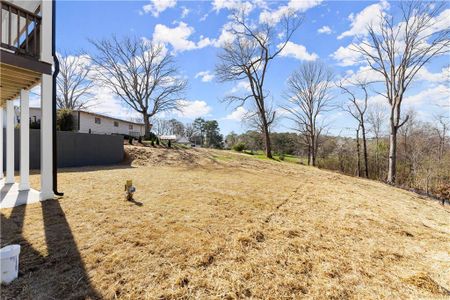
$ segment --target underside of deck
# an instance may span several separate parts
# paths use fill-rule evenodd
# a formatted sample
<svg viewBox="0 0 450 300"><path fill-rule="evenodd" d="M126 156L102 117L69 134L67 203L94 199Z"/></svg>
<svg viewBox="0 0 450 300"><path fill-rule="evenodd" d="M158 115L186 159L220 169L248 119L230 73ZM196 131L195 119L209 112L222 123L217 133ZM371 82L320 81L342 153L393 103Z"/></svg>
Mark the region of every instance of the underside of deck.
<svg viewBox="0 0 450 300"><path fill-rule="evenodd" d="M40 82L42 74L51 74L52 70L51 65L43 62L39 61L20 55L1 50L0 63L0 105L3 106L7 100L12 100L17 98L20 94L20 90L24 89L28 90Z"/></svg>

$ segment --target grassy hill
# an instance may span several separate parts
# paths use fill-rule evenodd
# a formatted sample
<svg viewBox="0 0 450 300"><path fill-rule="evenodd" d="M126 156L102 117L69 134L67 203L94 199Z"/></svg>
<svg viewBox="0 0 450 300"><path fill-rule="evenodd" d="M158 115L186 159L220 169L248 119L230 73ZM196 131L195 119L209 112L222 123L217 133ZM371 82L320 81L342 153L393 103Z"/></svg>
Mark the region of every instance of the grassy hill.
<svg viewBox="0 0 450 300"><path fill-rule="evenodd" d="M59 174L60 188L66 194L60 200L1 211L1 244L18 243L22 245L20 278L7 287L2 287L2 298L98 298L157 299L192 298L211 299L256 298L275 299L309 297L314 298L444 298L450 296L450 210L429 199L373 181L355 178L296 164L258 159L248 155L223 151L199 149L158 149L127 146L128 164L103 168L68 169ZM134 202L124 202L123 184L131 178L137 189ZM32 176L33 185L38 186L39 176Z"/></svg>

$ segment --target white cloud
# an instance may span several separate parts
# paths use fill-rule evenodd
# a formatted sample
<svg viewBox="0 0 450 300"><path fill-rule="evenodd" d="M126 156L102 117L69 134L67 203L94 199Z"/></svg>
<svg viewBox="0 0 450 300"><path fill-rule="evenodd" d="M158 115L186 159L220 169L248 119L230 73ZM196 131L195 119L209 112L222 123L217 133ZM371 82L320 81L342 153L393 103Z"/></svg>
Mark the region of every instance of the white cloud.
<svg viewBox="0 0 450 300"><path fill-rule="evenodd" d="M387 108L389 107L389 104L386 97L382 96L384 95L376 94L378 95L370 96L368 99L368 104L371 106L381 105L382 107Z"/></svg>
<svg viewBox="0 0 450 300"><path fill-rule="evenodd" d="M167 44L166 43L170 44L173 48L174 52L181 52L189 50L198 49L211 45L215 42L207 38L201 36L199 41L197 43L193 41L189 40L189 38L195 31L195 29L183 22L181 22L175 27L171 28L166 26L162 24L156 24L153 35L153 41Z"/></svg>
<svg viewBox="0 0 450 300"><path fill-rule="evenodd" d="M384 78L380 73L375 71L369 66L361 66L355 73L352 69L347 71L347 77L346 75L347 82L356 82L360 81L365 82L384 82Z"/></svg>
<svg viewBox="0 0 450 300"><path fill-rule="evenodd" d="M332 32L331 28L328 26L324 26L320 28L317 31L318 33L323 34L331 34Z"/></svg>
<svg viewBox="0 0 450 300"><path fill-rule="evenodd" d="M362 59L361 60L361 55L355 51L354 50L354 46L355 45L351 44L350 45L343 47L345 46L340 46L335 52L330 55L333 58L337 61L338 61L338 65L343 66L351 66L360 63Z"/></svg>
<svg viewBox="0 0 450 300"><path fill-rule="evenodd" d="M443 84L439 84L439 85L422 90L418 93L410 96L406 96L404 101L405 105L414 105L414 106L423 104L430 105L439 105L443 106L446 105L448 106L450 102L450 87Z"/></svg>
<svg viewBox="0 0 450 300"><path fill-rule="evenodd" d="M248 113L247 109L245 109L245 108L241 106L229 114L225 117L224 116L224 120L239 121L239 122L243 120Z"/></svg>
<svg viewBox="0 0 450 300"><path fill-rule="evenodd" d="M419 81L440 82L444 82L450 80L450 66L444 66L440 72L434 73L430 72L426 67L422 67L417 73L414 79L414 81Z"/></svg>
<svg viewBox="0 0 450 300"><path fill-rule="evenodd" d="M196 78L200 77L202 82L209 82L213 80L215 76L215 75L210 73L210 71L201 71L196 74L195 77Z"/></svg>
<svg viewBox="0 0 450 300"><path fill-rule="evenodd" d="M30 100L29 106L32 107L40 107L41 105L41 85L37 85L31 89L30 92L30 96L29 94Z"/></svg>
<svg viewBox="0 0 450 300"><path fill-rule="evenodd" d="M433 33L436 32L443 30L448 30L449 27L450 29L450 8L448 8L441 12L441 14L434 18L432 28L430 28L430 33L433 32Z"/></svg>
<svg viewBox="0 0 450 300"><path fill-rule="evenodd" d="M142 118L141 114L133 110L128 106L108 88L95 85L91 91L92 95L92 99L89 103L88 111L89 111L109 116L128 120L132 120L138 118Z"/></svg>
<svg viewBox="0 0 450 300"><path fill-rule="evenodd" d="M274 24L278 23L282 18L284 16L288 14L297 12L301 13L320 4L323 0L301 0L303 1L295 0L290 0L287 5L283 5L279 7L275 10L269 10L265 9L259 16L259 20L261 23Z"/></svg>
<svg viewBox="0 0 450 300"><path fill-rule="evenodd" d="M363 55L358 52L356 47L357 45L352 43L346 46L341 46L333 53L329 56L337 61L339 66L350 66L360 64L365 61ZM357 46L364 48L368 52L375 55L374 51L376 50L366 45L369 43L367 41L363 41Z"/></svg>
<svg viewBox="0 0 450 300"><path fill-rule="evenodd" d="M232 22L227 22L229 23L225 23L221 29L221 33L218 39L216 40L215 41L214 46L217 47L223 47L225 44L233 42L235 38L235 36L232 32L232 29L234 25Z"/></svg>
<svg viewBox="0 0 450 300"><path fill-rule="evenodd" d="M205 101L197 100L192 101L184 100L180 100L179 103L182 107L181 111L178 112L178 116L187 118L192 119L208 115L212 110L212 109Z"/></svg>
<svg viewBox="0 0 450 300"><path fill-rule="evenodd" d="M236 93L242 91L250 91L250 83L249 85L248 81L239 81L231 90L230 92L231 94Z"/></svg>
<svg viewBox="0 0 450 300"><path fill-rule="evenodd" d="M177 2L176 0L150 0L150 3L143 6L142 9L143 11L140 13L151 13L154 17L158 17L160 13L164 11L169 8L175 7L175 6Z"/></svg>
<svg viewBox="0 0 450 300"><path fill-rule="evenodd" d="M218 12L223 9L233 10L238 9L244 9L248 13L254 8L253 4L247 1L233 0L215 0L212 2L213 8L214 11Z"/></svg>
<svg viewBox="0 0 450 300"><path fill-rule="evenodd" d="M303 61L314 61L319 58L317 54L315 53L308 53L305 46L293 43L294 42L288 41L286 45L282 51L281 50L280 56L288 57L292 57ZM278 48L279 48L283 45L279 43Z"/></svg>
<svg viewBox="0 0 450 300"><path fill-rule="evenodd" d="M190 12L190 10L188 8L184 7L182 7L182 11L181 16L182 19L186 17L187 17Z"/></svg>
<svg viewBox="0 0 450 300"><path fill-rule="evenodd" d="M342 39L342 38L351 36L360 35L367 35L367 25L371 24L375 25L380 22L380 17L390 6L386 0L382 0L378 3L374 4L368 6L361 11L357 14L350 14L348 18L351 22L351 28L338 36L338 39Z"/></svg>

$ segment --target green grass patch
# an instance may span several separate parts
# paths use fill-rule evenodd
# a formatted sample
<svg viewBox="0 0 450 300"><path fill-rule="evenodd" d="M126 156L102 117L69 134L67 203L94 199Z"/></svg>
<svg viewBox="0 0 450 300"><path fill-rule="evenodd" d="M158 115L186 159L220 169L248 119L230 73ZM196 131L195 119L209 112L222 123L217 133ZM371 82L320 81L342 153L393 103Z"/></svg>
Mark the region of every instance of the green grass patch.
<svg viewBox="0 0 450 300"><path fill-rule="evenodd" d="M281 161L289 163L299 164L301 163L306 164L307 161L306 158L300 157L293 155L286 154L284 155L284 159L280 159L280 155L276 154L273 154L273 159L270 159L266 157L264 151L259 150L257 151L245 150L241 153L247 154L252 157L263 160L270 160Z"/></svg>

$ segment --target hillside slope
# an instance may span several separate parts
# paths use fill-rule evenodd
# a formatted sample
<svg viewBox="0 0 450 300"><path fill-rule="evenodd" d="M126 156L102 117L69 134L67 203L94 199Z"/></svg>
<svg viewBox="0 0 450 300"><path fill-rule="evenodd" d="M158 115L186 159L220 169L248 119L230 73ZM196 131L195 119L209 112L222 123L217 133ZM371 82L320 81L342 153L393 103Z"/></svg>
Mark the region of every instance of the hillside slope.
<svg viewBox="0 0 450 300"><path fill-rule="evenodd" d="M2 211L2 245L19 241L23 247L20 279L2 290L2 297L34 298L44 295L56 298L83 297L168 299L179 298L264 298L276 299L298 297L325 298L444 298L450 296L450 211L439 204L411 193L376 182L345 176L304 166L280 162L259 160L232 152L200 149L178 150L127 147L130 166L119 166L101 169L69 169L60 174L60 189L66 193L62 199L20 209ZM137 189L134 202L124 202L122 189L126 179L132 179ZM38 176L32 176L33 184L38 185Z"/></svg>

